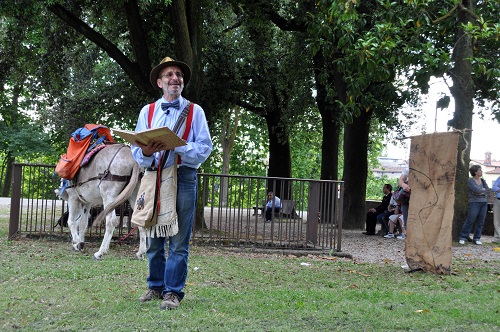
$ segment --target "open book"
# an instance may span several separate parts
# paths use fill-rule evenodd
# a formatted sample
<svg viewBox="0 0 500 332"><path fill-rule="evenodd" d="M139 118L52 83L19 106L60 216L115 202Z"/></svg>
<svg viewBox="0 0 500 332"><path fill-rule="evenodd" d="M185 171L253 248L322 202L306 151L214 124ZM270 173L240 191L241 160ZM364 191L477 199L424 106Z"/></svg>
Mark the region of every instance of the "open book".
<svg viewBox="0 0 500 332"><path fill-rule="evenodd" d="M113 133L124 139L128 142L133 145L137 145L136 141L147 145L152 140L163 143L166 149L172 149L176 147L186 145L186 142L179 137L172 131L167 127L159 127L138 132L116 129L112 128Z"/></svg>

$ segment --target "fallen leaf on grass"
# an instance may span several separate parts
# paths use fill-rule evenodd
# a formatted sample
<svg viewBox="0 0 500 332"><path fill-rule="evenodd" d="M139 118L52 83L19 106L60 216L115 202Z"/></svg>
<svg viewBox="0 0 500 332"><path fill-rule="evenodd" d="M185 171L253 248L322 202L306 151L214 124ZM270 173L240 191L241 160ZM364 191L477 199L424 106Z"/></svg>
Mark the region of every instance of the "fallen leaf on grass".
<svg viewBox="0 0 500 332"><path fill-rule="evenodd" d="M349 273L352 273L357 274L364 277L369 277L372 275L364 274L356 270L349 270Z"/></svg>
<svg viewBox="0 0 500 332"><path fill-rule="evenodd" d="M334 261L338 260L338 257L330 256L324 256L320 258L323 258L321 259L330 260L334 260Z"/></svg>
<svg viewBox="0 0 500 332"><path fill-rule="evenodd" d="M430 310L426 309L422 310L416 310L415 313L430 313Z"/></svg>

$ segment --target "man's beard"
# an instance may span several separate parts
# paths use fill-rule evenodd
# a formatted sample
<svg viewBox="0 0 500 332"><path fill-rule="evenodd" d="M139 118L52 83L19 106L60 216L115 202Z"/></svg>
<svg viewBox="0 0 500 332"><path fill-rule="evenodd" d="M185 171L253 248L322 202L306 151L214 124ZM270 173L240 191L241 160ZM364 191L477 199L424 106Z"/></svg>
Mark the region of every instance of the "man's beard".
<svg viewBox="0 0 500 332"><path fill-rule="evenodd" d="M178 91L175 92L168 89L169 88L164 89L164 94L177 97L180 96L183 90L184 86L180 86L178 90Z"/></svg>

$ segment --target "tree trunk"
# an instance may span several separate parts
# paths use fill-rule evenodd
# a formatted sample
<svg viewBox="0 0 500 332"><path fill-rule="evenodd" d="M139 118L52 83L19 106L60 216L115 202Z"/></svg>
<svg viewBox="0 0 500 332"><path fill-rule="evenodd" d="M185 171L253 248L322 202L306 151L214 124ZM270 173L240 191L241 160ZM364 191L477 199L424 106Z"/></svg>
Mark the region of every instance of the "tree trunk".
<svg viewBox="0 0 500 332"><path fill-rule="evenodd" d="M317 104L322 120L323 131L322 138L322 142L321 175L321 179L326 180L338 180L338 164L340 128L340 122L335 118L339 115L334 105L328 102L326 85L321 81L321 75L325 72L329 73L330 72L327 67L321 50L313 57L314 65L314 70L317 94L316 99Z"/></svg>
<svg viewBox="0 0 500 332"><path fill-rule="evenodd" d="M457 14L456 31L456 42L453 52L452 58L454 62L454 67L450 70L450 74L453 84L450 91L455 101L455 110L453 119L454 127L460 130L472 128L472 122L474 105L473 101L475 89L474 82L472 76L472 67L469 59L473 57L473 42L461 27L465 24L474 20L472 16L465 11L461 10ZM469 176L468 170L470 159L470 144L472 137L468 132L459 142L457 166L455 182L455 191L454 214L452 232L452 236L453 240L458 240L460 231L467 214L468 204L468 199L466 183ZM475 2L470 0L465 0L461 3L471 12L475 12Z"/></svg>
<svg viewBox="0 0 500 332"><path fill-rule="evenodd" d="M15 162L15 158L11 157L10 152L6 157L5 168L5 172L4 183L2 189L1 197L10 197L11 187L12 181L13 163Z"/></svg>
<svg viewBox="0 0 500 332"><path fill-rule="evenodd" d="M200 33L202 21L200 4L195 1L172 0L172 15L173 21L172 25L174 33L175 43L175 51L176 59L187 63L193 72L189 83L185 89L184 96L188 99L194 102L199 101L202 88L202 81L203 72L201 62L201 42Z"/></svg>
<svg viewBox="0 0 500 332"><path fill-rule="evenodd" d="M322 124L323 128L322 143L322 154L321 175L321 179L326 180L338 180L339 143L340 131L340 126L338 121L334 117L336 113L333 109L329 108L322 113Z"/></svg>
<svg viewBox="0 0 500 332"><path fill-rule="evenodd" d="M367 170L368 166L367 157L368 142L370 123L372 112L362 112L360 116L354 118L352 124L346 124L344 128L344 172L343 179L345 182L344 189L343 222L343 228L350 229L354 229L363 228L365 223L365 208L366 192Z"/></svg>
<svg viewBox="0 0 500 332"><path fill-rule="evenodd" d="M199 102L202 88L202 82L203 72L201 62L201 41L200 34L202 22L200 3L196 1L172 0L172 14L173 20L172 25L174 33L175 43L175 55L176 59L187 63L191 69L192 73L189 83L185 88L183 96L194 103ZM196 210L196 223L194 227L201 228L204 222L204 204L198 203Z"/></svg>
<svg viewBox="0 0 500 332"><path fill-rule="evenodd" d="M265 117L269 135L269 164L268 177L279 177L288 178L292 177L291 156L289 138L287 130L280 125L281 112L278 108L272 112L268 113ZM290 199L291 195L289 185L289 181L270 181L267 187L269 191L274 191L275 195L282 199Z"/></svg>

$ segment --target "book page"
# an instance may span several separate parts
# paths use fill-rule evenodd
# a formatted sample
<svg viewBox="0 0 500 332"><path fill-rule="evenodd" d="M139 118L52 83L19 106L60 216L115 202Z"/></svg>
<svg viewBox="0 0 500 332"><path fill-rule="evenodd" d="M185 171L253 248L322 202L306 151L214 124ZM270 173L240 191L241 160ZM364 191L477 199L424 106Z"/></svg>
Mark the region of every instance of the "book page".
<svg viewBox="0 0 500 332"><path fill-rule="evenodd" d="M167 127L160 127L158 128L150 129L138 132L131 131L112 128L113 133L122 138L128 142L133 145L137 145L136 141L146 145L151 141L155 141L164 143L165 149L172 149L176 147L186 145L186 142L180 138L173 132Z"/></svg>

